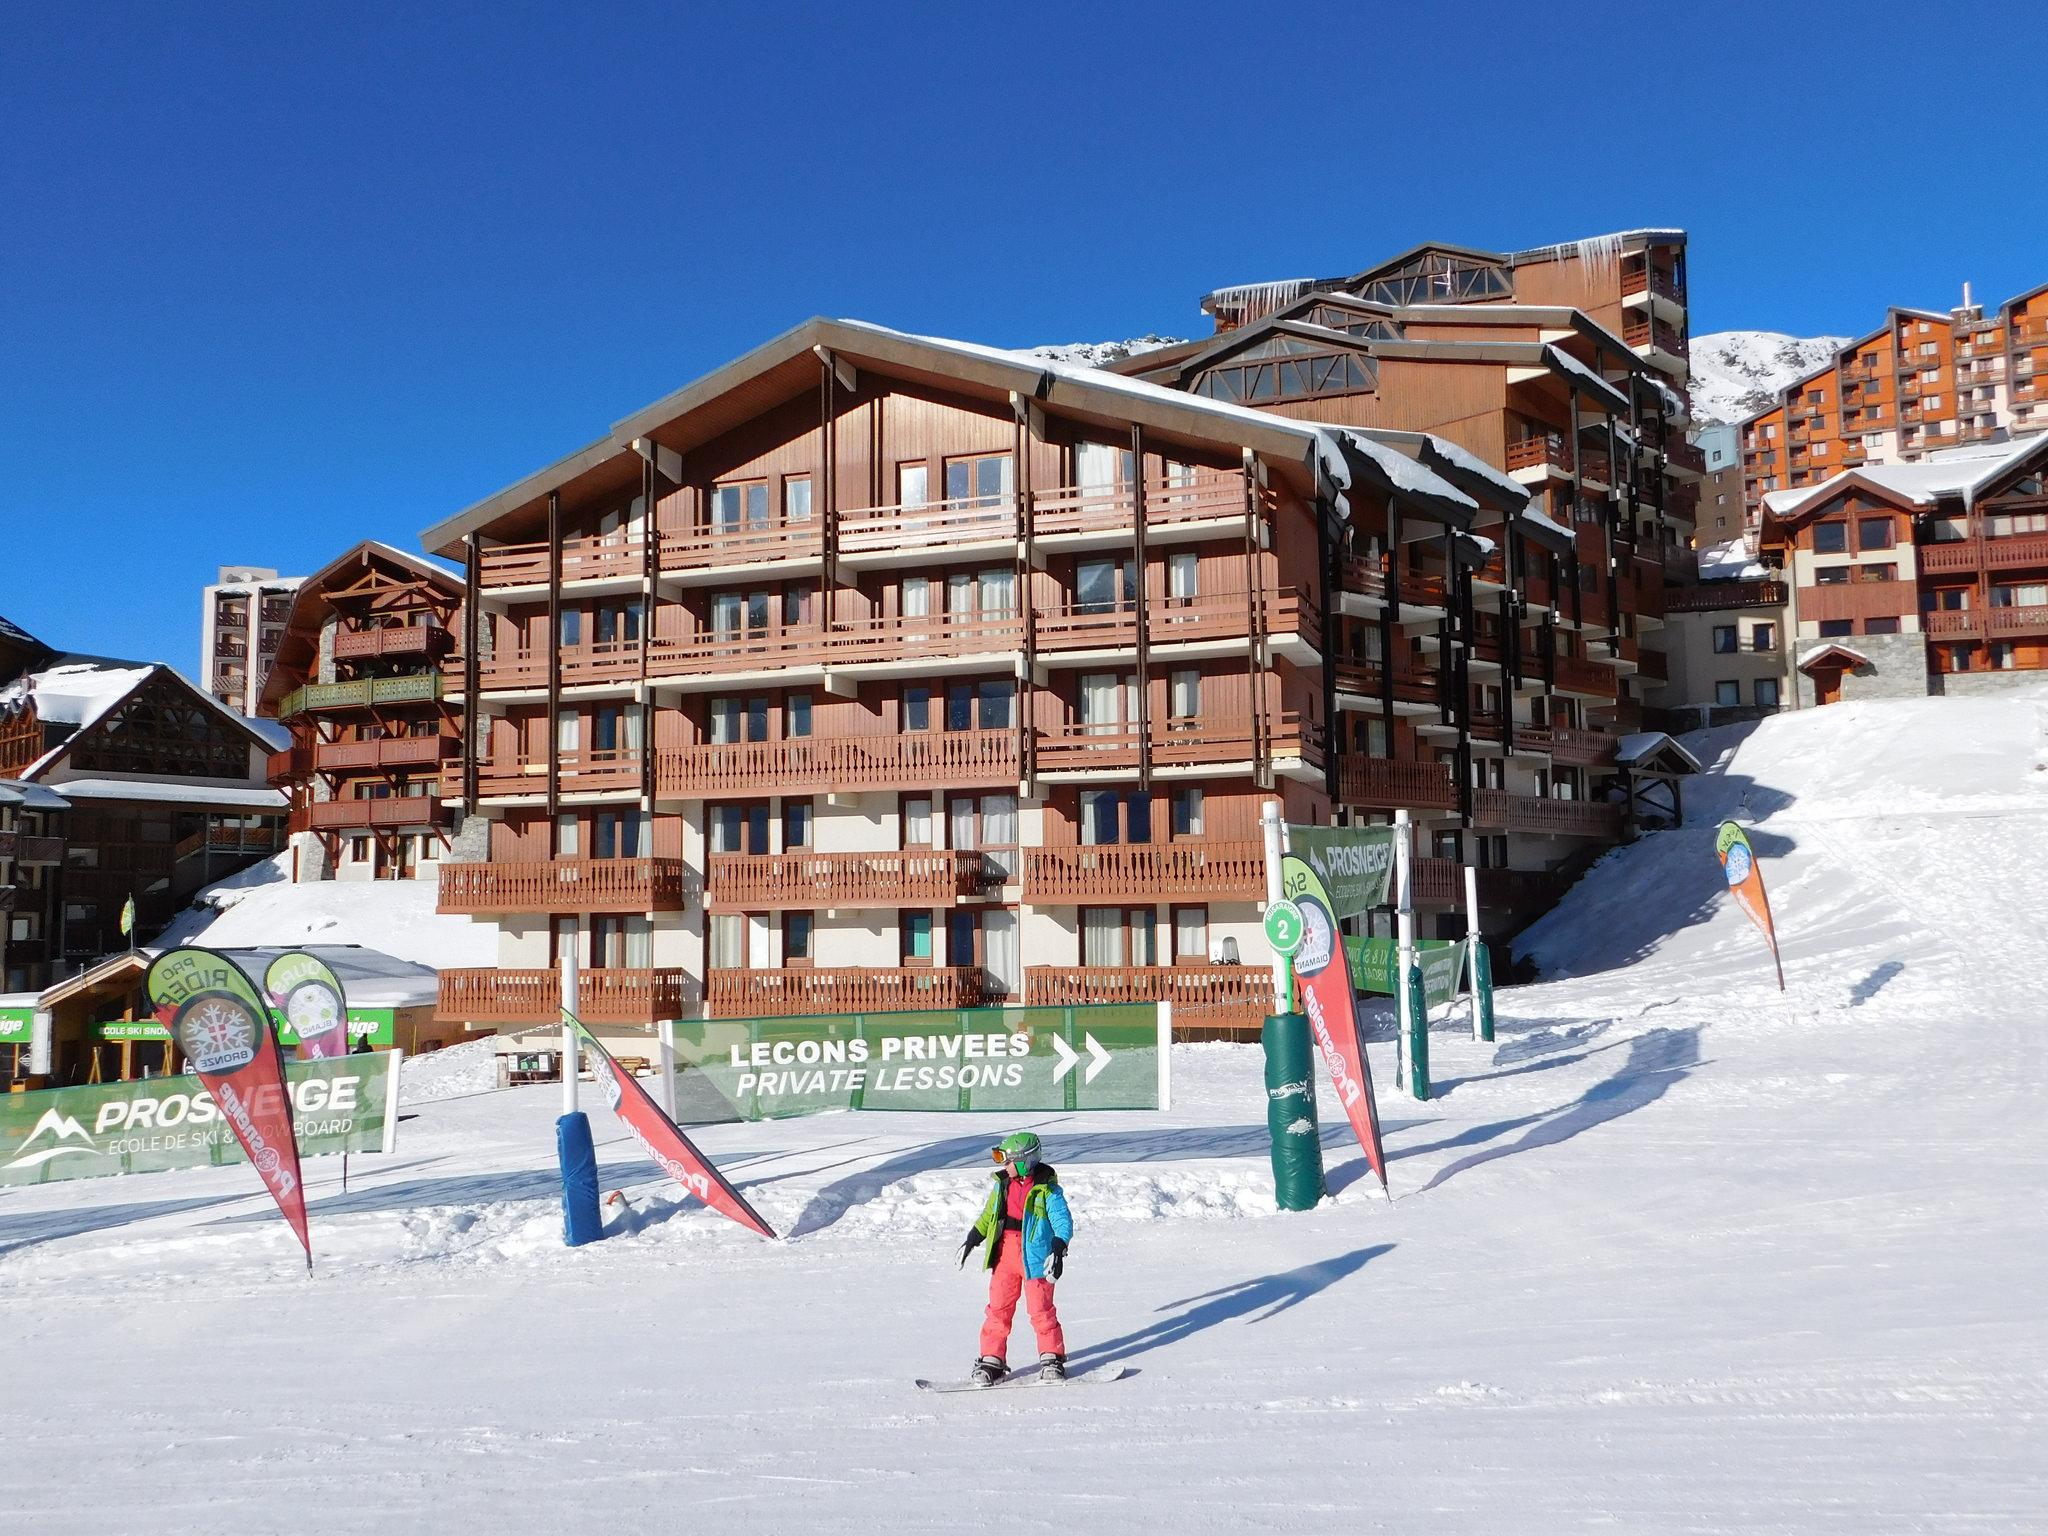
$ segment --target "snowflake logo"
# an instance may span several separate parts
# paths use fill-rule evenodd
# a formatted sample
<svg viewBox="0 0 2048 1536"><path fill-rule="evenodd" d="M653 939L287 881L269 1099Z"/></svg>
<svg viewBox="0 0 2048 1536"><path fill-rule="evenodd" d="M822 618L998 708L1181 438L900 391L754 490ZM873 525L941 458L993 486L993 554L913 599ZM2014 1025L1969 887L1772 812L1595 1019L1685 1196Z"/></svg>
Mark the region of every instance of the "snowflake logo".
<svg viewBox="0 0 2048 1536"><path fill-rule="evenodd" d="M246 1006L235 999L221 994L198 997L183 1011L177 1022L177 1033L183 1050L200 1072L211 1073L232 1071L250 1062L256 1054L256 1021Z"/></svg>

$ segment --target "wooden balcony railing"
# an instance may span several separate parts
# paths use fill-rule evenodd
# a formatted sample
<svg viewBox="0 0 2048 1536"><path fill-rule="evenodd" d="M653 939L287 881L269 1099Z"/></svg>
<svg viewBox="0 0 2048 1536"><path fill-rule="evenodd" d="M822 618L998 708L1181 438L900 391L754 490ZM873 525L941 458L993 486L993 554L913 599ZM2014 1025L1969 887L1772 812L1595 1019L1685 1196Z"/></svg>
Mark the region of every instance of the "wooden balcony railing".
<svg viewBox="0 0 2048 1536"><path fill-rule="evenodd" d="M1463 884L1463 866L1455 860L1433 857L1417 857L1412 862L1412 893L1415 904L1424 907L1450 907L1462 905L1464 899Z"/></svg>
<svg viewBox="0 0 2048 1536"><path fill-rule="evenodd" d="M1984 567L1991 568L2048 565L2048 532L1995 537L1978 537L1920 545L1916 553L1921 571L1932 573L1972 571Z"/></svg>
<svg viewBox="0 0 2048 1536"><path fill-rule="evenodd" d="M438 766L459 748L458 738L434 733L433 735L394 737L365 741L324 742L312 747L311 768L319 773L369 769L378 770Z"/></svg>
<svg viewBox="0 0 2048 1536"><path fill-rule="evenodd" d="M1150 477L1146 483L1146 522L1149 530L1244 516L1246 491L1243 474L1196 471L1192 481ZM1129 485L1110 487L1062 486L1034 493L1032 500L1034 530L1038 536L1129 530L1135 523L1135 497Z"/></svg>
<svg viewBox="0 0 2048 1536"><path fill-rule="evenodd" d="M1680 440L1666 444L1665 452L1667 460L1675 468L1703 475L1706 469L1704 451L1695 444Z"/></svg>
<svg viewBox="0 0 2048 1536"><path fill-rule="evenodd" d="M1043 847L1024 850L1024 900L1037 903L1195 899L1258 901L1265 895L1263 846L1255 840L1232 841L1192 839L1173 843Z"/></svg>
<svg viewBox="0 0 2048 1536"><path fill-rule="evenodd" d="M805 1016L902 1011L948 1010L983 1006L990 999L984 971L974 966L930 966L922 967L789 968L778 970L712 969L706 977L706 1005L710 1017Z"/></svg>
<svg viewBox="0 0 2048 1536"><path fill-rule="evenodd" d="M1506 468L1511 472L1528 468L1545 467L1568 476L1574 464L1570 441L1562 434L1548 433L1509 443L1506 450Z"/></svg>
<svg viewBox="0 0 2048 1536"><path fill-rule="evenodd" d="M544 861L443 864L439 872L438 911L453 914L500 913L531 914L610 913L647 913L684 910L687 891L683 861L670 858L562 858Z"/></svg>
<svg viewBox="0 0 2048 1536"><path fill-rule="evenodd" d="M1585 696L1608 699L1617 697L1616 676L1610 667L1578 657L1559 655L1554 660L1554 685L1557 690ZM1543 676L1542 663L1538 661L1528 665L1527 676L1538 677Z"/></svg>
<svg viewBox="0 0 2048 1536"><path fill-rule="evenodd" d="M65 839L53 835L27 834L10 831L0 833L0 861L10 861L20 864L55 865L64 861Z"/></svg>
<svg viewBox="0 0 2048 1536"><path fill-rule="evenodd" d="M815 518L798 520L662 531L659 542L659 561L664 573L778 561L818 558L822 549L822 524Z"/></svg>
<svg viewBox="0 0 2048 1536"><path fill-rule="evenodd" d="M586 580L634 577L644 572L645 546L638 537L612 536L563 540L561 579L565 584ZM485 548L480 552L479 573L483 587L546 585L550 576L550 560L546 541Z"/></svg>
<svg viewBox="0 0 2048 1536"><path fill-rule="evenodd" d="M309 712L436 701L442 696L442 675L438 672L424 672L393 677L310 684L291 691L279 703L277 717L284 721Z"/></svg>
<svg viewBox="0 0 2048 1536"><path fill-rule="evenodd" d="M1061 1007L1124 1003L1170 1003L1175 1033L1179 1038L1200 1031L1256 1032L1274 1008L1271 971L1263 965L1216 965L1188 962L1167 966L1053 966L1027 967L1025 977L1026 1006Z"/></svg>
<svg viewBox="0 0 2048 1536"><path fill-rule="evenodd" d="M1994 637L2009 635L2048 635L2048 605L2028 605L2024 606L1994 606L1987 611L1990 622L1989 633Z"/></svg>
<svg viewBox="0 0 2048 1536"><path fill-rule="evenodd" d="M1787 592L1784 581L1772 579L1750 579L1735 581L1721 581L1670 587L1666 594L1667 613L1707 612L1739 607L1760 607L1781 606L1786 602Z"/></svg>
<svg viewBox="0 0 2048 1536"><path fill-rule="evenodd" d="M554 969L513 970L492 968L440 971L436 1017L443 1020L482 1023L545 1023L560 1017L560 974ZM581 971L578 979L579 1017L587 1023L627 1023L647 1025L683 1015L687 986L685 972L679 969L592 968Z"/></svg>
<svg viewBox="0 0 2048 1536"><path fill-rule="evenodd" d="M312 750L304 746L293 746L268 754L266 760L266 782L274 787L304 779L311 773Z"/></svg>
<svg viewBox="0 0 2048 1536"><path fill-rule="evenodd" d="M1674 328L1663 322L1643 319L1625 322L1623 337L1625 344L1633 348L1654 346L1658 349L1682 358L1687 353L1682 339Z"/></svg>
<svg viewBox="0 0 2048 1536"><path fill-rule="evenodd" d="M982 893L991 879L984 855L977 851L946 849L823 853L801 851L778 854L710 854L707 860L706 905L712 909L861 908L913 906L949 906Z"/></svg>
<svg viewBox="0 0 2048 1536"><path fill-rule="evenodd" d="M968 497L913 505L894 505L842 510L838 520L838 550L846 556L980 542L1013 540L1019 537L1019 509L1014 497Z"/></svg>
<svg viewBox="0 0 2048 1536"><path fill-rule="evenodd" d="M1640 675L1644 678L1659 682L1668 681L1669 675L1668 658L1665 652L1651 649L1640 649L1637 658Z"/></svg>
<svg viewBox="0 0 2048 1536"><path fill-rule="evenodd" d="M312 803L307 809L307 825L315 831L427 830L451 820L448 810L437 795L407 795L378 798L354 798Z"/></svg>
<svg viewBox="0 0 2048 1536"><path fill-rule="evenodd" d="M654 677L749 671L791 665L849 665L910 659L927 655L994 654L1021 648L1024 622L1019 612L971 612L840 620L828 629L817 624L724 631L708 630L686 637L656 637L649 646L648 671Z"/></svg>
<svg viewBox="0 0 2048 1536"><path fill-rule="evenodd" d="M1567 766L1600 767L1613 763L1616 746L1615 737L1609 733L1564 726L1551 726L1550 731L1550 750L1554 762Z"/></svg>
<svg viewBox="0 0 2048 1536"><path fill-rule="evenodd" d="M1151 763L1156 768L1249 762L1253 758L1255 745L1250 714L1236 716L1171 718L1154 723L1151 735ZM1111 771L1138 766L1144 737L1134 723L1066 724L1043 727L1036 737L1036 762L1040 772ZM1320 739L1311 725L1290 712L1272 719L1264 736L1268 757L1321 761Z"/></svg>
<svg viewBox="0 0 2048 1536"><path fill-rule="evenodd" d="M437 624L429 625L411 625L340 631L335 634L333 654L336 660L396 658L436 658L447 653L454 645L454 635L447 629Z"/></svg>
<svg viewBox="0 0 2048 1536"><path fill-rule="evenodd" d="M643 754L634 748L564 750L558 753L559 791L563 796L639 790L642 779ZM547 757L522 757L482 759L478 764L478 797L485 798L546 794L548 763ZM441 792L447 799L461 795L461 762L451 761L442 763Z"/></svg>
<svg viewBox="0 0 2048 1536"><path fill-rule="evenodd" d="M1922 631L1931 636L1951 637L1958 636L1993 637L2048 634L2048 605L2026 605L1957 610L1947 609L1930 610L1922 614Z"/></svg>
<svg viewBox="0 0 2048 1536"><path fill-rule="evenodd" d="M1682 304L1685 300L1685 294L1673 278L1654 268L1646 268L1622 273L1621 292L1624 297L1650 292Z"/></svg>
<svg viewBox="0 0 2048 1536"><path fill-rule="evenodd" d="M1852 581L1819 585L1801 589L1799 605L1801 620L1856 619L1874 617L1902 617L1914 611L1916 604L1916 583L1900 581Z"/></svg>
<svg viewBox="0 0 2048 1536"><path fill-rule="evenodd" d="M1343 658L1335 663L1336 684L1340 691L1376 699L1382 695L1383 667L1379 661ZM1439 686L1433 670L1416 666L1405 666L1396 671L1393 681L1393 695L1397 702L1433 705L1439 700Z"/></svg>
<svg viewBox="0 0 2048 1536"><path fill-rule="evenodd" d="M1387 590L1387 580L1383 562L1376 562L1360 556L1348 556L1341 562L1340 579L1343 590L1383 600ZM1404 607L1437 608L1443 605L1446 593L1444 578L1440 574L1403 571L1400 578L1400 600Z"/></svg>
<svg viewBox="0 0 2048 1536"><path fill-rule="evenodd" d="M1514 794L1499 790L1479 789L1473 792L1473 825L1482 828L1528 834L1604 838L1616 837L1619 831L1619 807L1605 803L1564 800Z"/></svg>
<svg viewBox="0 0 2048 1536"><path fill-rule="evenodd" d="M656 766L656 793L665 797L694 797L771 792L804 794L919 785L941 788L1013 785L1019 780L1018 732L1008 729L907 732L893 735L838 738L806 737L775 741L704 744L658 752Z"/></svg>
<svg viewBox="0 0 2048 1536"><path fill-rule="evenodd" d="M1252 605L1246 592L1232 594L1204 594L1189 598L1152 597L1148 603L1149 641L1152 646L1248 636ZM1130 647L1136 643L1137 609L1134 601L1105 604L1070 602L1058 607L1038 610L1034 616L1036 643L1042 652ZM1320 619L1304 590L1291 589L1263 594L1264 623L1269 636L1301 634L1312 644L1319 643Z"/></svg>
<svg viewBox="0 0 2048 1536"><path fill-rule="evenodd" d="M1347 753L1339 764L1338 798L1346 805L1379 810L1453 810L1459 801L1449 767L1441 762L1418 762L1362 757Z"/></svg>

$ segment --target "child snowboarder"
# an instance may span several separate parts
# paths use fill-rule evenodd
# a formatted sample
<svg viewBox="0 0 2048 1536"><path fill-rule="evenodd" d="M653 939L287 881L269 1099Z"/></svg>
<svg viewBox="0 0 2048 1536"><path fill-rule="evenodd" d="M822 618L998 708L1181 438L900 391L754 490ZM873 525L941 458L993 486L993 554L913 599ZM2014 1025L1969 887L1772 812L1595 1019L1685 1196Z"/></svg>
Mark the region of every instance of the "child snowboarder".
<svg viewBox="0 0 2048 1536"><path fill-rule="evenodd" d="M1054 1170L1043 1162L1039 1137L1026 1131L1006 1138L991 1151L997 1166L989 1199L960 1251L961 1268L978 1245L988 1243L983 1265L990 1275L989 1299L979 1341L980 1354L969 1377L976 1385L991 1386L1007 1375L1006 1353L1018 1298L1023 1297L1040 1354L1039 1375L1044 1382L1065 1380L1065 1341L1054 1306L1053 1283L1062 1277L1066 1251L1072 1235L1071 1215Z"/></svg>

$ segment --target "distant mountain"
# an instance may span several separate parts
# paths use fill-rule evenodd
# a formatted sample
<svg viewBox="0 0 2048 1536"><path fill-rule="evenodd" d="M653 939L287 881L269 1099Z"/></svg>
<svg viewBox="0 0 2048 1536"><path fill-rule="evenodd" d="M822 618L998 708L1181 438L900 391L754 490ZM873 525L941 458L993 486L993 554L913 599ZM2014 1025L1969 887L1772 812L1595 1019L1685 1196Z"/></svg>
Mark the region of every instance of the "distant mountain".
<svg viewBox="0 0 2048 1536"><path fill-rule="evenodd" d="M1092 367L1104 367L1132 356L1180 344L1184 339L1151 334L1119 341L1043 345L1022 350L1022 355L1036 359Z"/></svg>
<svg viewBox="0 0 2048 1536"><path fill-rule="evenodd" d="M1736 423L1772 405L1779 389L1830 364L1836 352L1849 343L1851 337L1821 336L1801 338L1770 331L1736 330L1693 336L1690 347L1692 412L1700 423Z"/></svg>

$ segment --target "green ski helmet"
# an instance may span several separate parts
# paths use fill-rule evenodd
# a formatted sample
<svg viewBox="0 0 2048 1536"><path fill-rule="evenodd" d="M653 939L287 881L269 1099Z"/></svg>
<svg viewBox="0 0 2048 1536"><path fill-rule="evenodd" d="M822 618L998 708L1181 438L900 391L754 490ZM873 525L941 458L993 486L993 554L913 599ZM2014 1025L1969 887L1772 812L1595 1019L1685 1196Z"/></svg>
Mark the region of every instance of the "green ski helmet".
<svg viewBox="0 0 2048 1536"><path fill-rule="evenodd" d="M1007 1137L991 1150L996 1163L1008 1166L1020 1176L1028 1178L1040 1163L1042 1155L1041 1141L1033 1132L1018 1132Z"/></svg>

